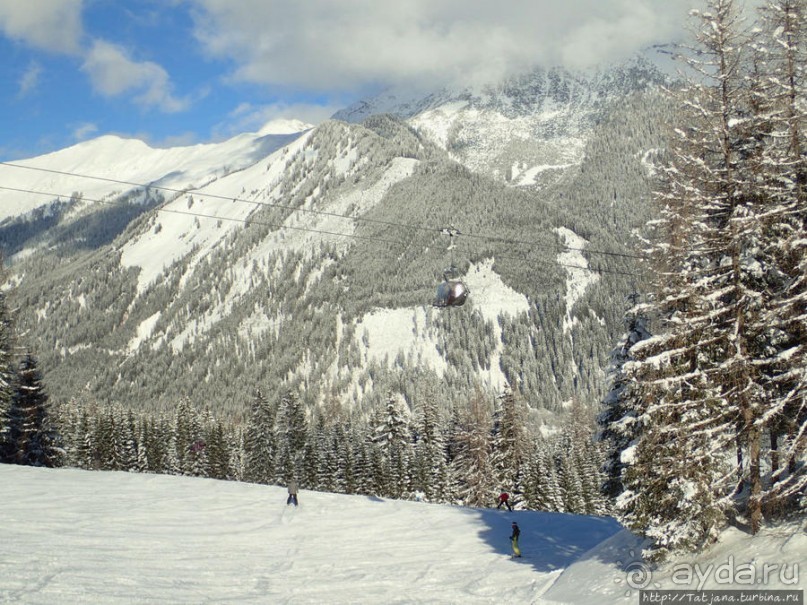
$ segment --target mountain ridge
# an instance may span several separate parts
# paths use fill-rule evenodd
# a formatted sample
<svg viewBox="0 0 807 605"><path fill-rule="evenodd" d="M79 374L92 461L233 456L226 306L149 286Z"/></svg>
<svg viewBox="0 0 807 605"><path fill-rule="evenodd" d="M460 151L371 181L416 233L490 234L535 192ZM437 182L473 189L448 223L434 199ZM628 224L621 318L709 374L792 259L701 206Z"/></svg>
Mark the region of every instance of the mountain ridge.
<svg viewBox="0 0 807 605"><path fill-rule="evenodd" d="M335 120L289 136L294 139L251 156L259 136L246 142L231 139L241 156L210 150L208 165L195 156L184 158L190 172L161 169L159 182L132 180L130 186L99 181L92 197L71 182L61 186L76 193L73 206L58 214L59 223L32 230L17 246L18 257L10 268L23 329L35 336L34 346L59 397L93 396L159 408L183 396L215 401L218 409L235 415L257 385L272 397L291 387L304 389L310 407L336 397L363 414L396 389L410 402L432 388L450 405L460 404L478 385L496 392L506 383L520 389L535 411L559 411L576 396L594 404L603 389L608 350L620 329L621 292L626 292L625 261L578 252L572 268L561 228L575 235L576 248L623 249L628 234L648 211L636 209L649 192L644 159L647 149L659 147L657 133L644 131L642 116L653 110L654 87L639 89L631 100L606 106L587 132L580 157L537 186L511 167L509 180L494 170L473 170L467 158L485 156L487 138L461 161L429 132L427 114L406 121L389 114L369 116L360 124ZM473 288L467 307L438 313L430 305L444 268L454 262ZM603 277L568 297L575 271L593 271ZM442 227L461 227L456 251L449 253ZM627 177L609 173L615 157L631 166ZM6 233L20 233L19 216L0 222ZM98 221L89 199L102 199L106 219ZM545 165L559 165L556 156L543 155ZM0 165L0 178L15 169ZM554 140L537 138L535 148ZM490 166L502 154L494 148Z"/></svg>

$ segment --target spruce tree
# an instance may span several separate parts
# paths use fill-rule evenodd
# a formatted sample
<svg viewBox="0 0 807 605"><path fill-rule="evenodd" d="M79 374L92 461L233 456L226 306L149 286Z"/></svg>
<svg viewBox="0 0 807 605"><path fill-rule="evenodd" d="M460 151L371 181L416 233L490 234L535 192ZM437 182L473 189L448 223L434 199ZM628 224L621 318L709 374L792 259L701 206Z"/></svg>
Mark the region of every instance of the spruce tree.
<svg viewBox="0 0 807 605"><path fill-rule="evenodd" d="M286 484L293 479L301 480L302 468L308 431L305 410L299 397L295 391L290 390L281 400L278 412L276 433L278 445L278 454L276 468L278 478L282 483Z"/></svg>
<svg viewBox="0 0 807 605"><path fill-rule="evenodd" d="M461 414L454 439L454 457L451 463L453 475L456 483L455 492L465 505L488 507L495 501L496 489L492 457L493 445L491 411L490 406L480 389L469 402L467 409Z"/></svg>
<svg viewBox="0 0 807 605"><path fill-rule="evenodd" d="M276 477L277 438L275 426L277 413L276 406L265 397L259 388L255 393L251 404L249 417L244 434L244 479L249 482L268 484L274 482Z"/></svg>
<svg viewBox="0 0 807 605"><path fill-rule="evenodd" d="M448 475L443 434L435 393L431 389L423 399L418 414L416 426L417 441L415 445L413 480L413 488L423 492L426 501L437 501L446 494Z"/></svg>
<svg viewBox="0 0 807 605"><path fill-rule="evenodd" d="M13 391L13 383L15 371L13 365L13 356L12 352L13 342L12 323L6 303L6 297L4 292L0 289L0 461L7 459L10 455L11 448L9 431L8 416L10 409ZM0 277L2 277L2 257L0 257Z"/></svg>
<svg viewBox="0 0 807 605"><path fill-rule="evenodd" d="M508 385L500 398L500 410L494 437L494 448L492 460L494 471L501 490L510 492L515 495L523 492L524 488L523 484L525 468L528 461L531 448L529 436L526 425L526 409L524 404Z"/></svg>
<svg viewBox="0 0 807 605"><path fill-rule="evenodd" d="M383 410L378 411L374 425L372 440L380 457L380 483L381 493L390 497L398 498L408 494L411 488L410 468L412 455L411 435L408 414L408 409L403 402L394 394L390 392Z"/></svg>
<svg viewBox="0 0 807 605"><path fill-rule="evenodd" d="M624 368L626 364L633 360L632 347L650 336L648 327L649 321L646 312L646 305L638 305L638 293L631 295L633 306L625 315L625 323L627 331L611 354L610 381L610 388L602 404L602 410L597 420L599 427L598 439L603 443L605 450L605 461L603 469L605 478L601 488L604 494L613 500L623 491L622 478L625 468L630 464L629 451L637 443L639 426L638 410L633 407L635 401L628 396L629 379Z"/></svg>
<svg viewBox="0 0 807 605"><path fill-rule="evenodd" d="M755 363L760 368L768 404L763 417L768 434L770 481L759 489L758 499L771 516L807 491L807 471L802 463L807 444L807 353L803 344L807 339L807 320L804 313L807 303L807 259L804 243L807 220L807 160L804 155L804 126L807 121L805 98L805 77L807 73L807 7L804 0L770 0L761 7L761 33L756 48L762 68L755 84L768 112L755 121L766 136L759 157L759 180L765 185L766 211L764 218L766 237L763 243L769 262L764 276L766 296L761 299L759 316L762 345L760 357Z"/></svg>
<svg viewBox="0 0 807 605"><path fill-rule="evenodd" d="M689 65L699 73L684 88L680 114L670 145L671 164L663 170L663 185L657 197L663 211L653 226L659 235L649 248L656 277L657 335L634 346L634 360L624 367L630 384L625 396L639 421L639 441L620 455L636 462L625 471L625 490L618 500L626 522L655 540L658 552L703 545L714 539L727 511L736 507L746 517L752 534L762 526L764 503L778 493L795 496L806 486L796 464L780 464L777 442L782 433L792 435L791 461L804 456L804 370L804 294L803 248L804 210L801 187L804 158L793 154L801 135L794 115L803 104L798 85L778 99L769 92L789 79L764 66L789 43L778 43L774 53L744 32L740 13L733 0L709 0L706 11L694 12L701 24L697 52ZM767 491L762 460L768 456L778 470L771 474L776 486ZM788 28L780 23L771 33L759 35L777 38Z"/></svg>
<svg viewBox="0 0 807 605"><path fill-rule="evenodd" d="M56 467L61 465L63 456L60 437L53 425L50 413L50 405L42 383L42 376L38 368L36 359L29 353L21 360L14 384L13 394L8 415L9 436L6 459L13 463L32 466Z"/></svg>

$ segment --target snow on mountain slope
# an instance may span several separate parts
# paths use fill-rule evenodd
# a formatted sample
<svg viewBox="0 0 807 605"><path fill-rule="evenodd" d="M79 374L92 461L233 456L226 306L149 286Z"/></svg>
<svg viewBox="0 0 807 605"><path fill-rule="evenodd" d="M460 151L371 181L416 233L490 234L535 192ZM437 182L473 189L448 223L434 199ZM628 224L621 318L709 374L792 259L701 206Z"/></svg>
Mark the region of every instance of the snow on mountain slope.
<svg viewBox="0 0 807 605"><path fill-rule="evenodd" d="M263 204L272 204L275 200L269 194L269 188L280 178L286 166L287 158L304 146L310 134L301 136L269 157L238 172L225 175L205 186L199 186L191 193L180 196L162 206L153 229L127 241L122 250L121 262L124 267L140 267L139 287L141 291L159 275L167 266L196 249L195 260L199 260L234 228L242 228L245 220Z"/></svg>
<svg viewBox="0 0 807 605"><path fill-rule="evenodd" d="M151 148L142 141L107 135L45 155L0 166L0 182L5 187L41 192L45 195L0 189L0 220L24 214L57 198L80 192L86 200L109 200L132 189L131 185L111 181L158 185L175 189L195 188L250 165L275 150L289 143L310 127L300 122L285 121L279 124L268 123L259 133L242 134L220 143L161 149Z"/></svg>
<svg viewBox="0 0 807 605"><path fill-rule="evenodd" d="M532 603L577 556L620 530L611 519L535 513L514 513L301 491L299 508L286 508L283 488L188 478L120 473L36 469L2 465L0 475L8 500L5 507L4 558L0 559L0 600L23 605L45 604L234 603L327 603L331 604L446 603L484 604L501 602L503 593L512 603ZM524 558L511 561L508 537L512 518L521 523Z"/></svg>
<svg viewBox="0 0 807 605"><path fill-rule="evenodd" d="M567 282L565 299L566 303L566 316L563 323L564 333L568 332L577 320L572 315L572 310L576 302L581 299L587 288L600 279L598 274L588 270L588 262L581 252L587 241L567 228L559 228L555 230L559 235L568 249L558 255L558 261L563 267L567 273Z"/></svg>
<svg viewBox="0 0 807 605"><path fill-rule="evenodd" d="M426 309L431 301L424 301L424 307L392 309L378 309L364 316L357 324L356 335L364 359L391 364L400 356L413 364L428 368L442 376L447 368L446 358L439 353L440 336L438 332L429 322ZM493 270L494 260L488 259L480 264L472 264L463 279L471 294L473 307L479 310L484 320L491 322L498 348L492 353L490 369L486 372L480 370L479 378L499 392L506 386L507 380L498 363L502 349L501 327L498 322L499 315L514 315L529 312L529 304L526 297L509 288ZM450 309L441 312L451 313Z"/></svg>
<svg viewBox="0 0 807 605"><path fill-rule="evenodd" d="M453 158L477 172L489 173L516 186L533 186L548 183L553 170L558 173L582 163L586 137L583 130L577 136L540 132L558 118L560 112L556 109L550 109L528 116L507 116L496 109L478 109L470 106L458 107L456 103L450 103L445 106L424 112L409 120L414 127L448 150Z"/></svg>
<svg viewBox="0 0 807 605"><path fill-rule="evenodd" d="M286 491L279 487L181 477L0 465L0 482L4 487L3 555L0 559L0 601L22 605L130 605L161 603L327 603L332 605L445 604L481 605L507 603L590 605L632 604L639 601L638 587L695 590L700 588L804 590L807 561L807 541L803 524L793 523L766 530L752 538L733 529L725 530L719 543L704 553L678 558L654 570L638 557L640 542L611 519L566 514L469 508L301 490L299 509L285 507ZM520 525L522 559L510 559L509 534L512 519ZM687 585L682 569L701 572ZM755 570L754 584L748 584L748 568Z"/></svg>
<svg viewBox="0 0 807 605"><path fill-rule="evenodd" d="M372 114L389 113L409 121L412 126L449 152L451 157L473 170L493 176L517 187L543 188L558 182L565 172L582 162L584 148L594 126L612 104L637 91L646 91L666 82L668 77L653 61L639 55L621 63L583 72L573 72L561 68L537 69L500 82L482 86L447 89L421 95L414 91L389 90L337 112L334 118L358 123Z"/></svg>

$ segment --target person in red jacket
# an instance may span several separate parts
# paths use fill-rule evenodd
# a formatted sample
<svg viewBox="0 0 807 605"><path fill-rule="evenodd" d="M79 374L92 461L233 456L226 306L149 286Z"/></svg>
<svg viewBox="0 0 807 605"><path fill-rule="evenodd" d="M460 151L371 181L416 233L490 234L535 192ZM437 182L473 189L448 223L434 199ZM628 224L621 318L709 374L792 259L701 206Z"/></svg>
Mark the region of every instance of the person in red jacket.
<svg viewBox="0 0 807 605"><path fill-rule="evenodd" d="M498 502L497 509L500 509L503 504L507 507L508 510L512 512L512 508L509 502L509 494L503 491L498 498Z"/></svg>

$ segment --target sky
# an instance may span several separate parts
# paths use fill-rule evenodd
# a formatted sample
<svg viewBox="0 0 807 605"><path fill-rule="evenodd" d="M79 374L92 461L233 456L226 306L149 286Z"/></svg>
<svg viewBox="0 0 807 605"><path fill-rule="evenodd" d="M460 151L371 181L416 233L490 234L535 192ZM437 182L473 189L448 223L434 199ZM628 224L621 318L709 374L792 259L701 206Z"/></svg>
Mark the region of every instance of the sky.
<svg viewBox="0 0 807 605"><path fill-rule="evenodd" d="M3 487L0 602L21 605L259 604L400 605L499 605L503 604L636 605L641 589L676 589L695 596L699 590L803 590L807 585L807 538L803 520L765 529L753 538L732 527L723 531L719 543L700 555L681 555L656 568L641 560L641 541L611 518L540 512L484 509L299 490L299 508L286 507L286 490L281 487L161 475L0 465L0 483ZM511 522L519 524L521 558L511 559Z"/></svg>
<svg viewBox="0 0 807 605"><path fill-rule="evenodd" d="M299 2L269 0L0 0L0 147L0 162L32 157L105 134L138 138L159 147L220 141L242 132L254 132L271 119L292 118L315 124L357 100L390 87L430 89L440 86L484 83L537 65L561 65L576 68L624 58L640 49L681 39L693 0L467 0L410 0L395 3L372 0L307 0Z"/></svg>

